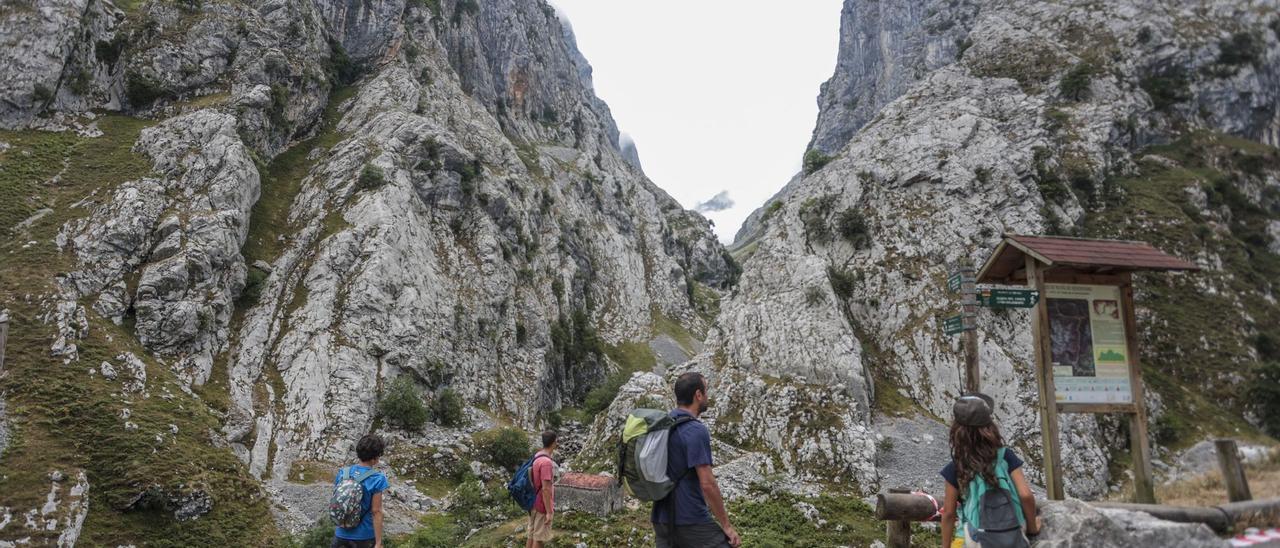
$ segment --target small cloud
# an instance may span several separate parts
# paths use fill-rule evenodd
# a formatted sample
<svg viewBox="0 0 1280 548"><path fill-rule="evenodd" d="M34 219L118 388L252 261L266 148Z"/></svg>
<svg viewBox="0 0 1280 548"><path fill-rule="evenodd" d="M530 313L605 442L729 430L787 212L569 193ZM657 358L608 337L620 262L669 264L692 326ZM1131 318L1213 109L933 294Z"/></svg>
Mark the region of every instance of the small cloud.
<svg viewBox="0 0 1280 548"><path fill-rule="evenodd" d="M731 199L727 190L723 190L708 200L699 203L693 208L697 211L703 213L721 211L728 209L734 206L735 202Z"/></svg>

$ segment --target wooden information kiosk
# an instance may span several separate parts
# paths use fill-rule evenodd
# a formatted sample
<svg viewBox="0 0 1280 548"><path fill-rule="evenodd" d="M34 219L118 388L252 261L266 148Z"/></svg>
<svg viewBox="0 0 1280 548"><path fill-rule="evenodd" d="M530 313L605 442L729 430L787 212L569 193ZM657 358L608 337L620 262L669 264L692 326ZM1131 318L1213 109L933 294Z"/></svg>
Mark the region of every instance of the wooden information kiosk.
<svg viewBox="0 0 1280 548"><path fill-rule="evenodd" d="M1155 503L1146 412L1133 303L1132 273L1139 271L1195 271L1199 267L1164 253L1143 242L1007 235L975 277L978 284L1025 285L1037 291L1041 297L1032 310L1033 341L1042 437L1045 485L1049 498L1059 500L1065 498L1061 471L1058 413L1128 413L1130 420L1131 448L1137 502Z"/></svg>

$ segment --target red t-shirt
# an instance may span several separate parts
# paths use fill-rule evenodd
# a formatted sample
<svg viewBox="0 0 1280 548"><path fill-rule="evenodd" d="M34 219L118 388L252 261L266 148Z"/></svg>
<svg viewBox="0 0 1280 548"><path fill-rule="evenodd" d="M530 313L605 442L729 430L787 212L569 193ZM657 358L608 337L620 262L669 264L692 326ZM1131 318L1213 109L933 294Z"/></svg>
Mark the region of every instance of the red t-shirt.
<svg viewBox="0 0 1280 548"><path fill-rule="evenodd" d="M549 480L554 483L553 463L551 458L539 458L538 455L545 455L544 451L539 451L535 456L535 460L531 470L532 478L537 494L534 506L534 509L540 513L547 514L548 512L544 503L543 480Z"/></svg>

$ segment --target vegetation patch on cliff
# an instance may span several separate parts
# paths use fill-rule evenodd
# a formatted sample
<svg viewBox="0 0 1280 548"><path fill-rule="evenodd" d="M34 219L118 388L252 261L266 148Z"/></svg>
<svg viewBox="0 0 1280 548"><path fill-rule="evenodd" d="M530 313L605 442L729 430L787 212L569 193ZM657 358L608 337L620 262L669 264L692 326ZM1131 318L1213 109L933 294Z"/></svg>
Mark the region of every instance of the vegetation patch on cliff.
<svg viewBox="0 0 1280 548"><path fill-rule="evenodd" d="M91 139L71 132L0 132L0 140L10 145L0 156L0 227L8 237L0 241L0 307L11 311L11 324L5 359L6 374L0 381L14 429L12 443L0 458L0 505L16 509L40 508L45 502L51 471L85 470L89 481L90 508L79 542L88 545L134 544L144 540L151 546L228 545L252 544L276 536L265 497L231 450L217 445L220 420L201 400L182 391L169 368L148 359L127 326L117 326L89 311L87 334L77 342L80 360L67 363L49 353L57 334L46 316L55 275L75 269L74 255L61 251L52 243L61 225L92 210L71 205L105 200L120 183L151 174L150 162L130 149L148 121L108 115L95 122L105 135ZM122 381L88 373L106 362L122 369L125 351L145 359L146 382L140 393L125 390ZM178 500L188 496L195 500L208 497L208 510L185 521L177 520ZM37 542L52 541L59 531L24 531ZM39 218L30 217L41 208L50 211Z"/></svg>

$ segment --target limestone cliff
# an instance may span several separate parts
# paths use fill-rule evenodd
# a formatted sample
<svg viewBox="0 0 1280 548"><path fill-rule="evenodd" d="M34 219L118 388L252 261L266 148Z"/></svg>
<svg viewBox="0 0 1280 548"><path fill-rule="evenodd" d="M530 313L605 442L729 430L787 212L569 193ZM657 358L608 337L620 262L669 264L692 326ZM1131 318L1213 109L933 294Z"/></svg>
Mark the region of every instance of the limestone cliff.
<svg viewBox="0 0 1280 548"><path fill-rule="evenodd" d="M563 407L576 407L616 369L653 367L656 362L624 363L619 347L703 337L716 295L734 282L734 267L701 216L683 209L626 160L608 107L591 91L590 68L552 8L542 1L304 1L106 2L99 0L39 0L0 7L0 64L11 77L0 85L0 146L5 196L21 199L5 211L5 277L23 282L0 293L0 308L15 307L17 339L57 357L23 365L20 374L40 378L44 361L115 378L126 362L186 405L218 415L217 429L173 423L174 436L193 436L214 453L236 454L252 477L280 482L300 463L345 461L360 434L390 427L377 418L376 403L388 382L406 376L427 402L445 388L461 396L471 423L455 437L504 420L532 427ZM105 481L135 497L111 511L171 511L182 522L227 506L229 484L113 483L111 471L88 464L88 483ZM78 135L59 161L79 170L74 149L111 141L130 162L114 177L56 189L63 174L28 169L11 158L44 159L35 142L55 134ZM102 400L115 429L131 432L129 397L118 392ZM90 110L123 111L147 127L123 135ZM14 419L19 440L42 432L38 413ZM8 408L43 406L35 394L9 387ZM117 347L144 352L134 357L82 365ZM687 360L695 346L667 344L667 361ZM32 266L36 252L53 257L57 274ZM129 540L97 528L92 542ZM408 446L426 443L413 433L394 433ZM16 466L40 466L23 454L6 458ZM0 506L22 509L25 499L0 499Z"/></svg>
<svg viewBox="0 0 1280 548"><path fill-rule="evenodd" d="M1275 336L1275 239L1266 232L1276 221L1280 181L1276 134L1280 118L1280 20L1275 2L962 2L953 9L906 2L849 2L844 6L838 71L822 90L813 146L819 160L756 215L757 227L738 236L744 271L739 288L724 302L702 354L688 367L713 371L717 393L713 433L728 444L773 456L790 473L816 481L855 482L863 491L884 486L937 484L936 472L918 463L924 458L946 459L944 419L960 386L960 343L942 334L939 320L957 305L944 288L948 265L965 258L981 263L1003 233L1052 233L1146 240L1205 267L1203 274L1142 277L1138 303L1159 455L1211 433L1252 428L1254 404L1242 396L1267 356L1252 341ZM979 339L984 389L995 396L1005 435L1037 467L1039 437L1026 313L982 313ZM1107 467L1125 448L1112 423L1077 414L1063 421L1068 492L1096 497L1116 481Z"/></svg>

